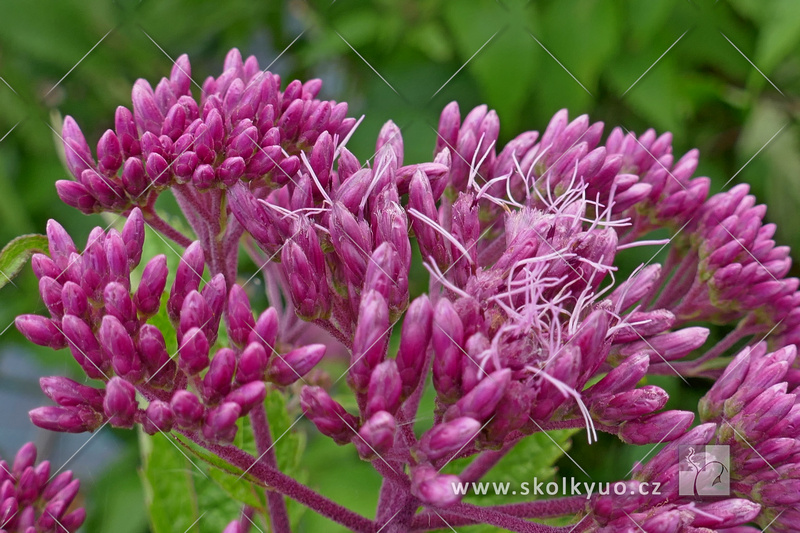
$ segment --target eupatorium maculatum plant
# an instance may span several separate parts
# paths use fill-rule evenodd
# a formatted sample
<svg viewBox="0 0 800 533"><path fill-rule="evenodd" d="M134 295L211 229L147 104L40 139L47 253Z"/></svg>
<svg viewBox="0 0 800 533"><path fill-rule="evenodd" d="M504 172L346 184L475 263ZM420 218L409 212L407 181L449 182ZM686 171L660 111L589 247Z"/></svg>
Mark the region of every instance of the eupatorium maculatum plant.
<svg viewBox="0 0 800 533"><path fill-rule="evenodd" d="M82 251L55 220L48 224L49 255L37 253L31 260L49 316L18 316L16 326L32 343L69 351L86 374L85 384L61 376L41 379L42 390L54 403L29 413L37 427L66 432L96 431L106 425L168 435L179 446L226 469L247 486L265 488L224 531L248 531L258 516L278 532L290 531L293 521L286 504L291 499L355 531L419 531L485 524L513 531L731 531L797 531L800 526L800 370L795 362L800 333L799 280L789 277L789 250L772 241L775 229L744 184L710 196L710 179L694 176L698 152L673 155L670 134L610 132L603 142L603 124L558 112L543 132L524 132L500 148L498 115L481 105L462 117L455 102L442 111L432 161L406 164L401 130L390 121L379 132L374 156L364 163L345 147L360 121L347 116L347 104L317 99L320 80L287 84L232 49L218 78L207 78L195 99L186 55L154 89L142 79L132 87L132 110L119 106L114 123L92 150L74 119L64 119L63 146L72 180L56 182L60 199L86 213L111 212L128 217L121 229L94 229ZM492 468L520 443L538 434L567 429L583 431L591 444L602 431L633 445L669 443L614 485L625 490L480 507L462 500L471 483L491 478ZM271 428L264 399L277 393L328 438L369 462L383 479L375 515L362 516L322 496L281 470L274 444L284 435ZM46 487L27 450L3 481L2 516L19 515L1 526L10 531L53 531L47 510L74 497ZM727 446L730 492L708 498L681 490L683 450ZM668 392L646 380L654 374L715 380L696 412L667 409ZM270 307L253 309L238 270L240 249L261 266ZM344 376L353 398L340 404L318 362L346 351L350 357ZM172 274L166 256L142 257L146 225L185 248ZM664 261L621 272L617 252L640 245L669 249ZM188 224L172 225L155 211L156 198L168 191L175 196ZM410 293L414 241L430 276L427 294ZM728 326L727 335L710 347L705 325ZM63 518L63 530L74 531L83 517L76 511ZM433 422L415 432L418 418ZM427 388L436 399L422 401Z"/></svg>

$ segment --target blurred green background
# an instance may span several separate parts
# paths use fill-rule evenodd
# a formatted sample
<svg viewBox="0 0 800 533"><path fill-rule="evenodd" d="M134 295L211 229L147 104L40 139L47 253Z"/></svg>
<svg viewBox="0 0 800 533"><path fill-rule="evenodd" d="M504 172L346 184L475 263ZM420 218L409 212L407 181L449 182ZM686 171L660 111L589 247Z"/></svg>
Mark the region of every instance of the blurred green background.
<svg viewBox="0 0 800 533"><path fill-rule="evenodd" d="M81 246L91 226L109 222L81 215L58 201L53 182L66 177L51 127L60 115L74 115L92 145L112 123L115 106L130 104L130 87L141 76L154 84L171 69L171 59L188 52L195 81L219 74L226 51L235 46L285 79L320 77L324 82L321 97L350 102L351 116L367 115L349 147L362 159L371 156L379 126L391 118L403 129L407 163L430 159L439 112L446 103L457 99L463 113L482 102L497 110L501 121L501 144L526 129L543 129L554 112L567 107L573 117L586 112L594 119L640 133L649 127L674 133L675 152L680 154L696 146L702 151L698 174L712 177L712 193L747 181L760 201L769 204L768 220L779 224L778 241L800 249L800 232L795 231L800 194L800 145L797 122L800 111L800 4L794 0L675 1L559 0L528 2L508 0L370 0L337 0L269 2L198 0L38 0L3 0L0 40L0 242L23 233L43 232L47 218L58 218ZM67 352L44 352L27 344L10 324L17 313L42 312L34 276L27 270L0 293L0 394L10 399L2 419L3 429L14 428L13 437L0 443L4 458L24 440L37 439L53 456L68 459L86 439L67 440L37 432L27 421L25 410L45 402L36 385L37 368L53 373L71 372ZM143 495L138 483L135 435L107 431L102 449L110 452L87 461L85 491L91 516L85 530L133 533L147 530ZM311 433L304 461L309 482L343 503L372 516L379 479L366 464L358 462L352 449L339 449ZM596 480L625 475L637 450L622 456L610 438L595 446L609 453L587 453L578 438L573 454ZM669 382L663 385L690 404L702 393L702 383L688 387ZM319 531L325 524L306 512L304 530ZM563 472L574 470L569 460L557 463Z"/></svg>

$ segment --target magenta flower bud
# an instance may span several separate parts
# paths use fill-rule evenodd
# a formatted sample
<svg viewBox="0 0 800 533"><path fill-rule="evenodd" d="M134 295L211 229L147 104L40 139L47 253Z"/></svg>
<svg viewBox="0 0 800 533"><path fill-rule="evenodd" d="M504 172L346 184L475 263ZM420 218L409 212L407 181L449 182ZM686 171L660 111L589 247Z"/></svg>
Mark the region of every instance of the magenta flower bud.
<svg viewBox="0 0 800 533"><path fill-rule="evenodd" d="M229 157L221 163L216 172L218 178L224 185L229 186L233 185L237 181L244 175L246 168L245 160L241 157Z"/></svg>
<svg viewBox="0 0 800 533"><path fill-rule="evenodd" d="M322 187L327 188L329 184L330 174L333 164L335 146L332 137L327 131L322 131L314 142L314 146L309 159L309 163ZM325 113L329 108L329 104L325 101L315 113L317 115L316 119L326 119Z"/></svg>
<svg viewBox="0 0 800 533"><path fill-rule="evenodd" d="M486 423L483 432L489 442L498 443L503 442L506 436L528 423L532 404L535 393L518 381L511 381L506 388L505 394L498 403L493 417Z"/></svg>
<svg viewBox="0 0 800 533"><path fill-rule="evenodd" d="M198 328L202 330L208 340L209 325L213 318L212 313L205 299L197 290L191 290L183 301L179 320L178 337L179 342L181 341L186 332L193 328Z"/></svg>
<svg viewBox="0 0 800 533"><path fill-rule="evenodd" d="M511 380L511 369L500 369L486 376L468 393L461 398L445 412L445 420L452 420L462 417L469 417L481 421L486 421L493 415L498 404Z"/></svg>
<svg viewBox="0 0 800 533"><path fill-rule="evenodd" d="M78 529L84 522L86 518L86 512L85 508L78 508L65 515L60 521L62 526L69 531L74 531ZM29 530L25 533L31 533Z"/></svg>
<svg viewBox="0 0 800 533"><path fill-rule="evenodd" d="M205 261L204 253L201 245L199 241L195 241L186 249L176 270L175 280L171 290L167 305L168 312L171 320L175 323L179 323L181 309L185 298L192 291L198 289L203 273Z"/></svg>
<svg viewBox="0 0 800 533"><path fill-rule="evenodd" d="M126 107L120 106L116 108L115 117L115 130L122 149L123 153L126 158L130 158L141 154L138 138L139 136L133 114Z"/></svg>
<svg viewBox="0 0 800 533"><path fill-rule="evenodd" d="M202 429L204 437L211 442L218 443L230 443L234 440L238 427L236 423L242 413L242 409L238 403L232 402L227 402L209 411L206 415Z"/></svg>
<svg viewBox="0 0 800 533"><path fill-rule="evenodd" d="M86 187L90 194L98 200L104 207L114 207L125 203L124 192L122 184L118 180L109 177L103 176L93 169L88 169L83 171L80 177L80 182Z"/></svg>
<svg viewBox="0 0 800 533"><path fill-rule="evenodd" d="M214 182L216 175L214 172L214 168L210 165L197 165L192 174L192 182L199 190L204 191L210 189Z"/></svg>
<svg viewBox="0 0 800 533"><path fill-rule="evenodd" d="M141 327L139 332L137 345L139 356L147 369L147 373L150 377L148 382L152 383L157 386L167 386L172 385L172 381L177 370L175 363L170 359L163 336L158 328L150 324L146 324Z"/></svg>
<svg viewBox="0 0 800 533"><path fill-rule="evenodd" d="M15 326L30 342L57 350L67 346L67 341L57 324L50 319L37 315L20 315L15 318Z"/></svg>
<svg viewBox="0 0 800 533"><path fill-rule="evenodd" d="M391 243L384 242L375 249L370 258L366 271L363 288L364 291L374 290L380 293L390 306L391 315L397 315L404 310L408 302L408 271L401 263L399 255Z"/></svg>
<svg viewBox="0 0 800 533"><path fill-rule="evenodd" d="M44 500L51 500L60 492L73 482L72 471L66 471L54 476L50 482L46 485L42 492L41 497Z"/></svg>
<svg viewBox="0 0 800 533"><path fill-rule="evenodd" d="M745 499L733 498L727 499L700 505L698 511L694 514L694 518L691 524L694 527L705 528L703 527L718 529L741 525L755 520L761 510L761 506L754 502Z"/></svg>
<svg viewBox="0 0 800 533"><path fill-rule="evenodd" d="M306 255L300 246L293 241L289 241L283 248L281 255L283 267L289 279L290 294L297 314L306 320L313 320L327 315L330 311L326 277L324 272L315 271L313 264Z"/></svg>
<svg viewBox="0 0 800 533"><path fill-rule="evenodd" d="M619 366L615 368L598 382L587 390L585 395L589 398L595 398L609 394L615 394L629 390L637 384L648 371L650 358L647 352L640 352L629 357L622 361Z"/></svg>
<svg viewBox="0 0 800 533"><path fill-rule="evenodd" d="M14 478L19 478L27 468L31 468L35 465L37 454L36 446L32 442L28 442L20 448L15 456L11 471Z"/></svg>
<svg viewBox="0 0 800 533"><path fill-rule="evenodd" d="M647 341L642 340L625 345L619 348L619 353L625 357L641 351L651 351L651 363L655 364L661 362L683 358L690 353L704 344L710 331L703 327L689 327L676 331L651 337Z"/></svg>
<svg viewBox="0 0 800 533"><path fill-rule="evenodd" d="M447 254L442 237L431 225L425 222L423 218L412 214L412 227L423 257L432 257L441 266L448 262ZM413 175L409 188L409 196L408 207L428 218L438 223L438 211L435 204L434 194L428 178L419 170Z"/></svg>
<svg viewBox="0 0 800 533"><path fill-rule="evenodd" d="M66 377L54 376L50 377L43 377L39 379L40 386L45 395L59 405L64 407L87 406L96 411L101 412L103 408L104 391L80 384Z"/></svg>
<svg viewBox="0 0 800 533"><path fill-rule="evenodd" d="M369 387L367 393L367 403L365 411L365 416L369 418L379 411L385 411L392 415L396 413L400 406L400 398L402 387L402 383L397 364L394 360L390 359L378 365L373 371L369 383Z"/></svg>
<svg viewBox="0 0 800 533"><path fill-rule="evenodd" d="M155 95L149 83L142 79L140 79L135 82L132 92L133 113L136 124L141 134L148 131L159 135L164 117L156 104Z"/></svg>
<svg viewBox="0 0 800 533"><path fill-rule="evenodd" d="M460 417L452 419L448 422L436 425L421 436L418 446L418 451L431 462L461 450L479 434L481 427L481 422L469 417Z"/></svg>
<svg viewBox="0 0 800 533"><path fill-rule="evenodd" d="M142 425L144 430L147 434L152 435L161 432L168 433L172 428L174 420L174 415L169 403L159 400L152 400L148 406L142 418Z"/></svg>
<svg viewBox="0 0 800 533"><path fill-rule="evenodd" d="M458 476L454 475L439 474L434 468L427 466L420 466L413 469L411 476L411 493L423 503L435 507L446 507L455 503L461 498L454 488L462 483Z"/></svg>
<svg viewBox="0 0 800 533"><path fill-rule="evenodd" d="M244 527L238 520L234 520L229 523L223 531L222 533L245 533Z"/></svg>
<svg viewBox="0 0 800 533"><path fill-rule="evenodd" d="M463 356L464 328L456 310L452 303L447 298L443 298L438 301L433 319L432 334L432 344L435 355L433 363L433 382L436 390L443 401L451 403L458 397L461 378L461 360Z"/></svg>
<svg viewBox="0 0 800 533"><path fill-rule="evenodd" d="M136 382L141 377L143 372L142 365L134 346L132 339L120 321L114 315L105 315L98 331L98 339L103 349L111 360L111 364L116 374Z"/></svg>
<svg viewBox="0 0 800 533"><path fill-rule="evenodd" d="M194 327L185 332L182 342L179 349L179 358L178 365L180 369L190 376L198 374L209 365L209 344L205 334L200 328Z"/></svg>
<svg viewBox="0 0 800 533"><path fill-rule="evenodd" d="M618 437L626 443L639 445L656 443L674 440L683 435L691 425L694 419L694 412L671 410L639 419L625 422L620 426Z"/></svg>
<svg viewBox="0 0 800 533"><path fill-rule="evenodd" d="M301 392L300 399L302 408L306 416L313 422L320 432L330 437L338 444L342 445L350 442L358 424L356 419L351 415L337 402L331 398L325 390L320 387L304 386Z"/></svg>
<svg viewBox="0 0 800 533"><path fill-rule="evenodd" d="M416 389L419 384L423 366L426 359L427 349L432 333L433 308L427 296L423 295L414 300L410 305L405 316L400 337L400 344L396 359L398 370L402 383L402 397L406 398Z"/></svg>
<svg viewBox="0 0 800 533"><path fill-rule="evenodd" d="M146 174L145 166L141 159L133 157L126 160L123 166L121 177L124 189L131 198L137 199L149 189L150 182Z"/></svg>
<svg viewBox="0 0 800 533"><path fill-rule="evenodd" d="M122 232L122 238L126 247L129 265L129 269L134 269L140 263L142 252L142 248L144 244L145 232L143 215L139 208L134 208L129 215Z"/></svg>
<svg viewBox="0 0 800 533"><path fill-rule="evenodd" d="M98 167L101 172L108 175L115 174L119 170L122 165L123 159L122 149L119 141L114 131L109 129L100 138L97 145Z"/></svg>
<svg viewBox="0 0 800 533"><path fill-rule="evenodd" d="M377 411L363 424L358 433L358 436L352 439L357 448L360 456L366 460L372 460L385 454L391 450L394 444L394 438L396 430L396 422L394 418L390 413L383 411Z"/></svg>
<svg viewBox="0 0 800 533"><path fill-rule="evenodd" d="M108 267L109 277L109 281L115 281L120 283L126 288L130 287L128 260L125 244L120 234L114 230L110 230L104 242L104 246Z"/></svg>
<svg viewBox="0 0 800 533"><path fill-rule="evenodd" d="M337 202L333 206L329 226L332 244L343 265L348 281L357 288L362 285L367 266L368 258L372 248L372 238L370 230L365 220L358 221L348 209L342 204Z"/></svg>
<svg viewBox="0 0 800 533"><path fill-rule="evenodd" d="M270 307L261 314L256 322L254 329L250 331L247 340L248 343L259 342L271 351L274 347L276 342L279 324L277 312L274 308Z"/></svg>
<svg viewBox="0 0 800 533"><path fill-rule="evenodd" d="M59 278L62 271L56 265L47 255L40 253L34 253L31 258L31 267L38 280L46 276L55 279Z"/></svg>
<svg viewBox="0 0 800 533"><path fill-rule="evenodd" d="M661 272L661 265L655 264L646 267L639 271L638 273L619 285L612 293L609 299L618 306L620 310L625 310L640 300L646 295L651 293L653 286L658 282Z"/></svg>
<svg viewBox="0 0 800 533"><path fill-rule="evenodd" d="M446 106L441 113L438 128L438 134L434 154L437 154L444 149L448 148L452 151L454 150L458 139L459 130L461 126L461 120L459 108L457 102L453 101Z"/></svg>
<svg viewBox="0 0 800 533"><path fill-rule="evenodd" d="M175 423L179 426L185 428L193 428L201 421L204 412L204 408L198 397L188 390L178 390L173 395L170 402L170 407L174 415Z"/></svg>
<svg viewBox="0 0 800 533"><path fill-rule="evenodd" d="M136 391L132 384L116 376L110 379L106 386L106 392L104 400L104 413L110 420L112 426L117 427L132 428L137 406L135 395Z"/></svg>
<svg viewBox="0 0 800 533"><path fill-rule="evenodd" d="M74 244L71 238L63 227L57 222L52 219L48 221L46 230L48 241L50 256L59 269L63 270L67 268L69 264L71 254L77 253L77 249Z"/></svg>
<svg viewBox="0 0 800 533"><path fill-rule="evenodd" d="M64 335L69 342L68 344L73 356L89 377L97 379L105 377L104 371L110 367L110 360L106 359L101 351L100 346L91 329L82 319L71 315L66 315L62 321L62 326Z"/></svg>
<svg viewBox="0 0 800 533"><path fill-rule="evenodd" d="M757 484L753 490L752 496L756 501L760 501L765 507L797 506L800 501L800 479L781 479L773 481L765 481Z"/></svg>
<svg viewBox="0 0 800 533"><path fill-rule="evenodd" d="M248 383L254 381L260 381L264 379L264 374L266 370L269 356L262 344L257 341L248 345L239 357L238 365L236 371L236 381L239 383Z"/></svg>
<svg viewBox="0 0 800 533"><path fill-rule="evenodd" d="M211 318L205 325L205 329L209 342L213 344L216 341L222 316L227 298L227 285L223 273L218 273L202 288L201 295L205 301L211 313Z"/></svg>
<svg viewBox="0 0 800 533"><path fill-rule="evenodd" d="M191 73L191 67L189 59L186 54L182 54L175 61L171 70L170 81L172 90L175 95L190 95Z"/></svg>
<svg viewBox="0 0 800 533"><path fill-rule="evenodd" d="M133 302L138 310L145 318L154 315L159 309L161 297L167 281L168 269L165 255L161 254L152 258L145 266L142 275L141 281L137 289L133 298Z"/></svg>
<svg viewBox="0 0 800 533"><path fill-rule="evenodd" d="M324 355L327 347L322 344L312 344L295 349L283 355L278 354L270 360L268 372L268 380L280 386L287 386L301 378L317 365Z"/></svg>
<svg viewBox="0 0 800 533"><path fill-rule="evenodd" d="M116 318L130 335L134 335L140 326L137 318L136 309L130 296L128 289L119 283L113 282L107 285L103 292L105 304L105 309L107 314Z"/></svg>
<svg viewBox="0 0 800 533"><path fill-rule="evenodd" d="M253 381L239 387L228 394L225 398L225 402L235 402L241 407L242 415L246 414L256 405L264 401L266 394L266 387L263 381Z"/></svg>
<svg viewBox="0 0 800 533"><path fill-rule="evenodd" d="M87 294L81 286L68 280L61 291L60 298L63 305L64 313L84 318L87 318L90 308Z"/></svg>
<svg viewBox="0 0 800 533"><path fill-rule="evenodd" d="M0 503L0 524L4 525L9 524L7 525L15 524L15 520L19 510L18 498L14 497L8 497Z"/></svg>
<svg viewBox="0 0 800 533"><path fill-rule="evenodd" d="M85 214L91 214L100 209L100 204L90 191L82 184L74 181L58 180L55 185L60 199L65 203L77 209Z"/></svg>
<svg viewBox="0 0 800 533"><path fill-rule="evenodd" d="M239 285L235 284L231 287L228 295L227 322L229 339L237 346L242 347L248 343L248 337L255 327L255 322L252 312L249 300L245 291Z"/></svg>
<svg viewBox="0 0 800 533"><path fill-rule="evenodd" d="M591 413L596 420L607 423L612 423L627 420L633 420L652 413L664 407L669 398L668 393L659 387L649 385L644 387L623 392L606 397L600 397L591 405Z"/></svg>
<svg viewBox="0 0 800 533"><path fill-rule="evenodd" d="M230 393L232 380L236 369L236 354L231 348L221 348L216 353L211 361L209 369L203 378L203 397L206 403L215 403L222 397Z"/></svg>
<svg viewBox="0 0 800 533"><path fill-rule="evenodd" d="M179 154L176 158L172 167L172 170L176 177L179 183L186 183L191 179L199 163L199 158L195 152L187 150Z"/></svg>
<svg viewBox="0 0 800 533"><path fill-rule="evenodd" d="M357 392L366 393L372 370L384 359L387 351L390 331L388 307L383 297L376 291L370 291L362 295L359 310L359 316L353 341L351 362L352 363L348 377L348 382Z"/></svg>
<svg viewBox="0 0 800 533"><path fill-rule="evenodd" d="M158 186L167 186L171 177L169 165L164 157L156 152L152 152L147 157L145 165L145 170L150 182Z"/></svg>
<svg viewBox="0 0 800 533"><path fill-rule="evenodd" d="M64 153L69 171L78 179L84 170L94 168L95 164L90 148L79 126L71 116L66 116L62 128L62 136L64 147Z"/></svg>
<svg viewBox="0 0 800 533"><path fill-rule="evenodd" d="M32 423L38 427L52 431L72 433L91 432L98 428L103 422L103 417L99 414L84 408L76 407L66 407L47 406L34 409L29 412Z"/></svg>

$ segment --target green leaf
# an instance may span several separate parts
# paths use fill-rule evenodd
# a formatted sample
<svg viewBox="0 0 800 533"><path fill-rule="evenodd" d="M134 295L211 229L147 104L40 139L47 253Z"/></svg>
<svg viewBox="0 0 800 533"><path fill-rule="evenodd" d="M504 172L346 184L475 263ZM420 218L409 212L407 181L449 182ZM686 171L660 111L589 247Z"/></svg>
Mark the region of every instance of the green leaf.
<svg viewBox="0 0 800 533"><path fill-rule="evenodd" d="M218 483L213 469L203 462L190 460L187 449L199 456L197 448L188 448L170 440L173 436L160 434L150 437L141 432L141 445L143 460L142 478L145 490L145 497L152 527L154 533L185 531L217 533L223 530L228 523L239 516L243 505ZM239 481L243 486L251 485L246 477ZM216 463L233 468L217 457ZM203 455L204 461L214 456L207 453ZM223 472L224 476L236 478Z"/></svg>
<svg viewBox="0 0 800 533"><path fill-rule="evenodd" d="M0 289L11 281L20 271L34 253L38 252L47 253L48 247L48 240L46 236L38 234L30 234L17 237L8 243L0 252Z"/></svg>
<svg viewBox="0 0 800 533"><path fill-rule="evenodd" d="M535 480L547 482L552 481L556 472L554 465L571 447L570 437L580 430L576 429L566 429L533 434L523 439L487 474L483 477L482 481L492 483L509 483L509 491L507 495L497 494L491 489L484 495L469 494L464 498L465 502L483 506L529 501L533 498L530 494L525 495L519 490L523 482L531 483ZM447 473L459 473L473 460L468 458L454 461L445 468ZM492 526L481 525L464 529L472 533L490 533L498 530ZM510 492L514 490L518 491L516 495Z"/></svg>

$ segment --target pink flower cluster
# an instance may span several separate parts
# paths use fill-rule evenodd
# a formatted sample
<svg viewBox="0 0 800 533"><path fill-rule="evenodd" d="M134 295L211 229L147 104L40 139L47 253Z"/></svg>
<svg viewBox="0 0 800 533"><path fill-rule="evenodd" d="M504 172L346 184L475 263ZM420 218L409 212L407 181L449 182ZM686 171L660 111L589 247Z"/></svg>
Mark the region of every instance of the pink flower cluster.
<svg viewBox="0 0 800 533"><path fill-rule="evenodd" d="M142 79L133 87L133 112L119 107L114 127L99 140L95 159L74 119L65 119L63 134L68 166L76 180L57 183L61 199L85 212L112 211L129 216L123 232L94 230L82 255L55 221L48 226L51 256L37 255L33 262L50 318L24 315L16 326L33 342L58 349L68 346L88 377L106 382L103 390L59 378L44 379L41 386L58 405L32 411L35 424L59 431L91 431L107 423L123 428L140 422L148 433L175 430L254 475L269 489L270 519L276 531L289 528L283 494L357 531L407 531L483 522L514 531L561 531L525 519L561 515L583 516L574 531L751 531L751 522L793 532L799 524L798 372L795 360L800 331L798 279L788 278L789 250L772 241L775 228L743 184L709 198L710 179L695 176L697 150L675 157L669 134L612 132L602 144L603 124L558 112L543 132L525 132L498 148L498 115L481 105L462 117L455 102L443 110L432 161L405 165L402 132L390 121L380 130L372 163L362 162L345 147L359 121L346 117L347 105L317 100L320 81L292 82L281 92L279 78L232 50L221 74L204 82L200 102L192 98L189 60L183 55L154 91ZM659 482L660 495L613 495L489 507L463 503L453 484L482 479L506 452L532 433L585 427L590 444L601 430L633 445L671 443L635 471L628 484ZM346 381L354 396L354 409L345 409L325 388L306 383L298 396L304 415L337 444L349 444L384 477L374 521L340 507L277 471L262 403L268 387L287 387L323 359L326 345L300 343L298 331L325 330L351 353ZM683 495L678 491L679 445L730 445L731 495L708 502ZM151 258L135 291L129 274L140 262L145 222L186 248L165 303L179 347L176 362L151 319L159 310L168 275L165 257ZM642 380L656 373L718 379L698 409L703 423L693 428L695 412L666 409L669 393ZM240 241L264 271L272 307L255 319L245 292L236 282ZM620 272L617 252L632 247L671 245L665 264L644 264L629 273ZM196 237L185 236L155 213L154 198L169 188ZM249 411L262 455L258 460L230 446L240 417ZM430 276L429 293L414 297L410 292L413 235ZM412 429L429 376L436 394L432 428L418 435ZM706 347L709 331L701 322L734 327L715 347ZM454 458L475 457L460 474L443 471ZM672 238L648 241L648 233L664 227ZM245 522L235 520L226 531L245 531ZM228 338L217 340L223 316ZM206 264L211 276L200 288Z"/></svg>

